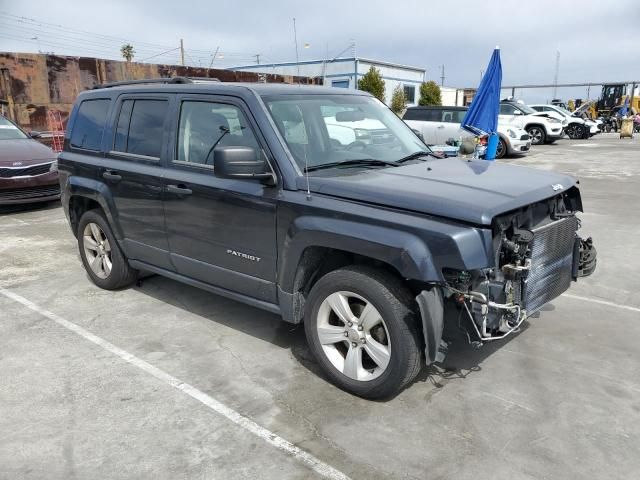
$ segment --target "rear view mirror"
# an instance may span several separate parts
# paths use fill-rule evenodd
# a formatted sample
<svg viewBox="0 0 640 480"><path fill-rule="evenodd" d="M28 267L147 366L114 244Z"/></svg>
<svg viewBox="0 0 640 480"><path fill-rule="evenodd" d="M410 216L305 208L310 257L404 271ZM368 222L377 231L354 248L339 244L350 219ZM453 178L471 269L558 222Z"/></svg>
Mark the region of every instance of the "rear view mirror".
<svg viewBox="0 0 640 480"><path fill-rule="evenodd" d="M233 146L214 148L214 172L217 177L224 178L266 179L273 179L273 175L265 161L258 158L258 154L255 149L249 147Z"/></svg>
<svg viewBox="0 0 640 480"><path fill-rule="evenodd" d="M337 122L350 122L361 121L365 119L364 113L358 110L353 110L349 111L345 111L337 112L335 117Z"/></svg>

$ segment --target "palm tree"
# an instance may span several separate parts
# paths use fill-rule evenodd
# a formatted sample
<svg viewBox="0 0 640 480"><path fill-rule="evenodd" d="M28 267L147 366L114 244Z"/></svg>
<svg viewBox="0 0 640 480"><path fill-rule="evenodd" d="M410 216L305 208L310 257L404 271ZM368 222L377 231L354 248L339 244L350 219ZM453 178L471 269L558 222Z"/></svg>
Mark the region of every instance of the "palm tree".
<svg viewBox="0 0 640 480"><path fill-rule="evenodd" d="M123 57L124 58L125 58L127 62L131 62L134 56L135 52L134 47L130 44L126 44L122 46L120 51Z"/></svg>

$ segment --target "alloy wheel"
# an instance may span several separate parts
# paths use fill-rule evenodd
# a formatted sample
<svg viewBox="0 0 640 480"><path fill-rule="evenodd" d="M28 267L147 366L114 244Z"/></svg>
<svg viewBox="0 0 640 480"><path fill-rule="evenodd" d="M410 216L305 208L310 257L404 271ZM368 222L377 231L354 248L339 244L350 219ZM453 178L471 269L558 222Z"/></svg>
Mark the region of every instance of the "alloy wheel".
<svg viewBox="0 0 640 480"><path fill-rule="evenodd" d="M542 138L543 134L540 128L536 127L532 127L529 131L532 141L533 144L539 144L542 142Z"/></svg>
<svg viewBox="0 0 640 480"><path fill-rule="evenodd" d="M106 279L111 274L112 266L111 247L108 239L103 231L98 224L91 222L84 227L82 243L86 260L92 271L96 276L102 279Z"/></svg>
<svg viewBox="0 0 640 480"><path fill-rule="evenodd" d="M337 370L353 380L364 381L372 380L380 376L386 369L391 358L391 344L388 330L382 317L373 304L360 295L347 291L340 291L331 294L323 301L318 311L318 316L316 324L318 340L326 357Z"/></svg>
<svg viewBox="0 0 640 480"><path fill-rule="evenodd" d="M570 125L566 130L566 134L568 135L570 139L576 139L580 137L579 127L576 125Z"/></svg>

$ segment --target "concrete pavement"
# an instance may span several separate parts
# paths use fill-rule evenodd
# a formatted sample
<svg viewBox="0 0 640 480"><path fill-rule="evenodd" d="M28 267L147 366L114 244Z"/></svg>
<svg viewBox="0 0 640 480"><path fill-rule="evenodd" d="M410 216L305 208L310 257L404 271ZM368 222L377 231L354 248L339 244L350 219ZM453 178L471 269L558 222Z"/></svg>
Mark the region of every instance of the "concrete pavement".
<svg viewBox="0 0 640 480"><path fill-rule="evenodd" d="M297 447L336 472L355 479L511 479L634 478L640 469L637 447L640 443L640 295L636 272L640 267L640 140L619 140L613 133L586 140L563 140L554 145L534 147L531 155L506 162L567 172L580 177L584 202L583 233L594 237L598 251L598 271L548 306L516 336L476 351L463 343L454 348L444 366L423 371L415 383L391 401L368 402L338 390L322 378L305 345L303 328L283 323L274 315L156 276L147 278L140 286L117 292L102 291L90 283L82 268L76 246L59 204L0 214L0 287L73 324L203 393ZM64 326L5 295L0 295L0 478L66 479L103 478L321 478L321 472L235 423L198 400Z"/></svg>

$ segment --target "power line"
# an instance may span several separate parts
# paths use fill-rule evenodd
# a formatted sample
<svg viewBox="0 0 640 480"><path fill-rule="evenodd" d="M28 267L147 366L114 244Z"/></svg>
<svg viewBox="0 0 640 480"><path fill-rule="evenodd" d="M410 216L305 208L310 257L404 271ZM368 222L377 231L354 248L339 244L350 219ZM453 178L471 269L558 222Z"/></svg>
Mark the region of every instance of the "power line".
<svg viewBox="0 0 640 480"><path fill-rule="evenodd" d="M132 44L136 51L136 55L143 58L133 61L144 62L153 59L158 63L177 64L174 53L179 47L139 41L72 28L27 17L21 17L4 12L0 12L0 38L15 40L31 45L38 44L38 51L42 50L43 45L48 50L55 50L58 55L90 56L101 58L121 59L120 47L124 44ZM185 49L185 53L194 66L208 64L210 69L214 61L219 64L219 68L227 68L234 65L266 61L274 64L276 61L262 54L231 51L224 51L224 56L226 60L222 60L221 46L217 46L215 56L211 56L211 49Z"/></svg>
<svg viewBox="0 0 640 480"><path fill-rule="evenodd" d="M152 54L156 52L163 51L173 48L173 46L140 41L127 38L101 34L50 23L27 17L22 17L0 12L0 20L19 24L12 27L31 32L36 31L41 34L46 34L50 36L55 36L80 43L91 44L94 46L100 46L109 47L117 45L119 47L124 43L129 43L135 46L137 51ZM210 59L210 49L189 49L193 54L197 54L200 57ZM226 51L225 56L234 56L246 58L253 58L254 54L246 52L238 52Z"/></svg>
<svg viewBox="0 0 640 480"><path fill-rule="evenodd" d="M50 23L27 17L24 17L8 14L4 12L0 12L0 16L7 17L8 20L12 20L19 23L34 25L43 27L46 26L51 28L68 32L72 32L95 37L100 37L106 40L121 42L127 42L132 43L131 39L101 34L94 32L72 28L61 25ZM140 41L136 44L142 45L146 45L157 48L167 48L169 46Z"/></svg>
<svg viewBox="0 0 640 480"><path fill-rule="evenodd" d="M180 47L176 47L176 48L171 49L156 55L139 60L139 62L144 62L150 59L165 55L166 54L174 51L179 50Z"/></svg>

